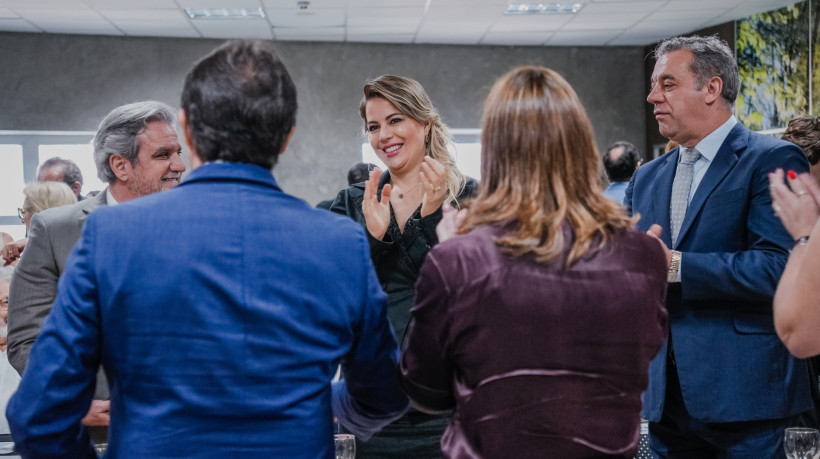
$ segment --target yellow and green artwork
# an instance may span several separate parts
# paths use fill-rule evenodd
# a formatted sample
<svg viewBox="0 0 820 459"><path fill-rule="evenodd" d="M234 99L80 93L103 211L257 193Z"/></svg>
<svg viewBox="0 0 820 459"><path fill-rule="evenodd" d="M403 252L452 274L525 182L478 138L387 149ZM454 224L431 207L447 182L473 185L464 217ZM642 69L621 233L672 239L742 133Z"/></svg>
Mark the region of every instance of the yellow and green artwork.
<svg viewBox="0 0 820 459"><path fill-rule="evenodd" d="M745 126L758 131L785 127L789 120L802 114L811 113L816 114L820 109L820 73L817 68L818 58L818 20L820 16L820 0L809 0L776 10L758 14L736 22L736 49L740 78L740 91L736 104L736 112L739 119Z"/></svg>

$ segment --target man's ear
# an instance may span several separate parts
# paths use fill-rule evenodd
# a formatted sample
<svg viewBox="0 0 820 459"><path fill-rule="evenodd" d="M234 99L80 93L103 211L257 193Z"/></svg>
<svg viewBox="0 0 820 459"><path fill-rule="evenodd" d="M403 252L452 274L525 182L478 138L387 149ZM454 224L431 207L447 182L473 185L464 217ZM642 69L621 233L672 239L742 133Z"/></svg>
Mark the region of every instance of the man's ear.
<svg viewBox="0 0 820 459"><path fill-rule="evenodd" d="M70 187L75 194L75 195L79 195L81 193L82 187L82 183L78 182L80 181L75 181Z"/></svg>
<svg viewBox="0 0 820 459"><path fill-rule="evenodd" d="M723 82L720 77L711 77L705 84L707 91L706 97L706 101L710 104L717 100L721 99L722 95Z"/></svg>
<svg viewBox="0 0 820 459"><path fill-rule="evenodd" d="M119 181L126 182L128 181L132 167L131 163L124 156L117 154L113 154L109 156L109 164L112 171Z"/></svg>
<svg viewBox="0 0 820 459"><path fill-rule="evenodd" d="M289 143L295 131L295 124L291 129L279 153L280 155L283 154Z"/></svg>

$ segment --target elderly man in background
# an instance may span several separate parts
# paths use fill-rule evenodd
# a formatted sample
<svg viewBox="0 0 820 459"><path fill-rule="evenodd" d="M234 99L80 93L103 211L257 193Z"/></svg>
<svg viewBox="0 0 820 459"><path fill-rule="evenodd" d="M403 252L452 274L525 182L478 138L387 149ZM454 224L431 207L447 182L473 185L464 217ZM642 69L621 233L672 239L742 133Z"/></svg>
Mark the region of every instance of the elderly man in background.
<svg viewBox="0 0 820 459"><path fill-rule="evenodd" d="M9 361L22 374L26 367L32 346L40 331L44 319L48 316L57 293L58 280L66 269L68 255L79 238L87 216L101 206L113 205L170 188L179 183L185 166L180 156L181 146L173 126L175 115L172 108L162 102L146 101L117 107L102 120L94 139L94 158L100 179L109 184L105 191L93 198L68 206L49 209L33 216L27 246L14 272L9 298ZM101 371L95 397L84 423L93 427L90 431L95 442L102 443L106 441L109 416L108 388Z"/></svg>
<svg viewBox="0 0 820 459"><path fill-rule="evenodd" d="M669 38L658 46L648 102L653 104L661 135L679 143L679 147L638 169L626 191L626 209L641 216L638 226L657 238L667 254L669 331L666 345L650 366L650 382L644 398L643 417L648 419L653 458L783 458L783 429L795 423L797 415L811 408L806 362L792 357L775 334L772 312L773 295L794 241L772 211L768 174L778 168L803 172L809 168L804 154L793 144L752 132L739 123L732 112L740 84L734 52L719 38L694 36Z"/></svg>
<svg viewBox="0 0 820 459"><path fill-rule="evenodd" d="M33 457L87 457L94 453L79 422L93 394L95 372L103 365L111 390L111 433L106 454L112 457L171 457L316 458L333 456L333 417L364 440L403 413L409 404L397 384L398 347L384 310L386 299L372 265L366 234L355 222L312 207L279 189L271 170L293 134L297 108L294 83L268 41L230 41L199 61L185 78L180 120L191 155L192 174L177 189L112 208L100 209L88 218L81 238L73 252L52 311L34 347L20 387L8 406L9 423L18 449ZM340 363L344 379L331 387L331 381Z"/></svg>

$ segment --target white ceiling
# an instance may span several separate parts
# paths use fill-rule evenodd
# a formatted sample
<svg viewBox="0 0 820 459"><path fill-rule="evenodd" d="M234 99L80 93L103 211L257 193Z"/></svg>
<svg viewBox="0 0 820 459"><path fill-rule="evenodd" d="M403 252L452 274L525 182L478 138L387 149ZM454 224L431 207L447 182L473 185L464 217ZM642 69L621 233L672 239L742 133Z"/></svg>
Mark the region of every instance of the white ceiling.
<svg viewBox="0 0 820 459"><path fill-rule="evenodd" d="M783 0L576 0L584 6L578 14L506 16L504 12L509 3L525 3L525 0L311 0L307 10L298 9L296 0L0 0L0 31L138 36L207 38L239 38L254 37L278 40L307 41L452 44L471 45L617 46L622 45L648 45L664 38L735 20L795 3ZM264 19L190 20L183 8L222 8L226 7L262 7L266 15Z"/></svg>

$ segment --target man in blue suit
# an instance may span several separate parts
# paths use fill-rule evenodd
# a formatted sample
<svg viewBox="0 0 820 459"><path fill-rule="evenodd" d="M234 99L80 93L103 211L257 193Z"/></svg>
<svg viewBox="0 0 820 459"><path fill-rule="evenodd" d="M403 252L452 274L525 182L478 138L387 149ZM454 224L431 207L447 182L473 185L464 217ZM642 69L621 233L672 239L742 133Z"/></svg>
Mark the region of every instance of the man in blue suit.
<svg viewBox="0 0 820 459"><path fill-rule="evenodd" d="M96 457L81 420L93 397L96 369L102 364L110 386L111 416L107 457L226 457L232 453L251 458L333 458L333 418L364 439L405 412L408 402L397 386L398 347L385 313L385 299L370 260L368 241L359 224L317 209L281 191L270 171L292 135L296 117L295 85L268 42L233 40L201 59L187 76L183 91L180 123L191 151L192 174L173 190L97 211L89 216L80 239L71 254L53 308L31 352L21 385L7 411L15 444L25 457ZM342 365L343 382L330 386L338 365Z"/></svg>
<svg viewBox="0 0 820 459"><path fill-rule="evenodd" d="M669 265L667 303L670 328L667 343L650 366L650 384L644 396L643 416L650 421L650 441L654 458L783 458L783 429L793 423L796 415L811 408L806 363L791 356L776 336L772 316L772 298L793 242L771 209L767 174L777 168L802 172L809 169L804 154L792 144L752 132L738 123L732 110L739 88L738 71L732 50L718 37L669 38L658 46L648 102L652 103L661 134L682 146L637 169L627 189L624 202L628 210L640 217L639 226L658 239L666 251Z"/></svg>

